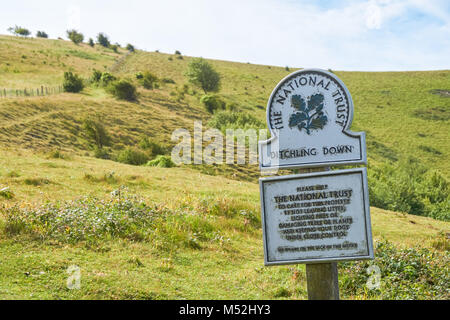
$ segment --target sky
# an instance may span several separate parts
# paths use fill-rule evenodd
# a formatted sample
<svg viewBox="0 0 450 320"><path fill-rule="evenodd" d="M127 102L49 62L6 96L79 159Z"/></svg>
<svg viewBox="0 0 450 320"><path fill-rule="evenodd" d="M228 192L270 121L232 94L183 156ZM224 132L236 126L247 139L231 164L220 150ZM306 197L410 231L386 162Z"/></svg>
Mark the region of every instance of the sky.
<svg viewBox="0 0 450 320"><path fill-rule="evenodd" d="M118 42L123 45L130 43L139 49L172 53L179 49L183 55L267 65L357 71L450 70L450 0L299 0L229 0L225 1L207 0L120 0L86 0L58 1L54 0L26 1L14 0L2 5L0 13L0 34L6 34L9 27L17 25L30 29L34 35L38 29L47 32L51 38L66 37L65 30L74 28L82 32L86 39L95 37L100 32L107 33L112 43Z"/></svg>

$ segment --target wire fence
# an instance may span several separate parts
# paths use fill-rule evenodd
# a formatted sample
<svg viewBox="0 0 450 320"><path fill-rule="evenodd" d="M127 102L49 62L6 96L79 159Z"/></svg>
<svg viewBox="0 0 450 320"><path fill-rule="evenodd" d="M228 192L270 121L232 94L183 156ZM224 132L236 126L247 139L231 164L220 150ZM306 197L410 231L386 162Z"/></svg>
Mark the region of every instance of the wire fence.
<svg viewBox="0 0 450 320"><path fill-rule="evenodd" d="M10 98L21 97L46 96L51 95L58 94L63 92L63 89L61 85L60 86L50 87L45 86L41 86L37 88L33 88L15 89L0 88L0 98Z"/></svg>

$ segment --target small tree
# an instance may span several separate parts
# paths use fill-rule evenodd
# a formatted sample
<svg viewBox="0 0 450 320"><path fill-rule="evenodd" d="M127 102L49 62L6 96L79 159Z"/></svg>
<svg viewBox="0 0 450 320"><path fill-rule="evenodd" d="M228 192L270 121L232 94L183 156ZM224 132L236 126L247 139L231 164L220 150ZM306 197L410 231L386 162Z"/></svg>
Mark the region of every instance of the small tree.
<svg viewBox="0 0 450 320"><path fill-rule="evenodd" d="M94 69L91 77L91 82L96 84L100 83L101 78L102 76L102 72L98 70Z"/></svg>
<svg viewBox="0 0 450 320"><path fill-rule="evenodd" d="M135 47L131 44L127 44L126 49L130 52L135 52Z"/></svg>
<svg viewBox="0 0 450 320"><path fill-rule="evenodd" d="M94 47L95 43L94 45L94 42L92 38L89 38L88 44L90 45L88 46Z"/></svg>
<svg viewBox="0 0 450 320"><path fill-rule="evenodd" d="M43 38L48 38L48 34L46 32L42 31L37 31L36 36L36 37Z"/></svg>
<svg viewBox="0 0 450 320"><path fill-rule="evenodd" d="M63 88L65 92L77 93L81 91L84 87L82 79L77 75L72 73L73 72L66 72L65 71L64 76Z"/></svg>
<svg viewBox="0 0 450 320"><path fill-rule="evenodd" d="M97 43L104 47L109 48L111 44L108 38L105 34L101 33L100 32L97 36Z"/></svg>
<svg viewBox="0 0 450 320"><path fill-rule="evenodd" d="M80 33L74 29L70 30L67 30L67 36L70 40L76 44L82 43L84 39L84 35L81 33Z"/></svg>
<svg viewBox="0 0 450 320"><path fill-rule="evenodd" d="M8 28L8 30L9 32L18 36L28 37L31 33L28 29L15 25L17 26Z"/></svg>
<svg viewBox="0 0 450 320"><path fill-rule="evenodd" d="M111 83L117 79L117 78L110 73L108 72L103 72L100 78L100 82L102 86L106 87L107 86Z"/></svg>
<svg viewBox="0 0 450 320"><path fill-rule="evenodd" d="M88 118L83 121L83 127L82 125L83 130L88 138L94 142L96 147L99 149L102 149L104 145L105 146L109 145L111 140L106 130L100 121L94 119Z"/></svg>
<svg viewBox="0 0 450 320"><path fill-rule="evenodd" d="M188 78L189 82L202 88L205 93L210 92L215 92L219 90L220 86L220 74L216 71L213 68L207 61L201 58L194 58L189 64L186 74Z"/></svg>
<svg viewBox="0 0 450 320"><path fill-rule="evenodd" d="M142 86L146 89L151 89L159 87L157 85L158 78L153 74L147 71L143 73L141 78L138 79Z"/></svg>
<svg viewBox="0 0 450 320"><path fill-rule="evenodd" d="M116 53L118 53L118 49L119 47L118 46L114 44L115 45L110 45L110 49L111 49Z"/></svg>
<svg viewBox="0 0 450 320"><path fill-rule="evenodd" d="M133 82L123 79L121 80L115 81L110 84L107 89L112 94L117 98L123 100L131 101L135 101L137 98L137 94L136 87L131 83Z"/></svg>

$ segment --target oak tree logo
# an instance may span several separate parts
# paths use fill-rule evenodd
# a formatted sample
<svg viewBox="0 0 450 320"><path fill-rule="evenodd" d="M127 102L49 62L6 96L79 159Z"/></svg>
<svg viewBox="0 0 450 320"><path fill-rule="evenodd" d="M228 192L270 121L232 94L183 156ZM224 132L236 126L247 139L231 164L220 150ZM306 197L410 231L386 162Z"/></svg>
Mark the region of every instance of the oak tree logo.
<svg viewBox="0 0 450 320"><path fill-rule="evenodd" d="M301 95L293 95L291 99L291 105L296 111L290 116L289 123L289 128L297 127L301 132L303 128L309 136L312 130L318 130L322 129L328 123L328 119L323 110L324 106L324 96L319 93L310 96L307 102L303 99Z"/></svg>

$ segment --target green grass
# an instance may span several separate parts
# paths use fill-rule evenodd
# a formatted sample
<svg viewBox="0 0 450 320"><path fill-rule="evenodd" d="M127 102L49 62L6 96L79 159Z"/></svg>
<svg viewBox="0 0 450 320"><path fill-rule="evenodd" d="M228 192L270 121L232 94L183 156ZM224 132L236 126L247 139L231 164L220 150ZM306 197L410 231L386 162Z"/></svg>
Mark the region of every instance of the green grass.
<svg viewBox="0 0 450 320"><path fill-rule="evenodd" d="M135 73L149 71L161 79L173 79L175 83L160 82L159 89L147 90L139 86L137 102L117 101L102 88L89 85L79 94L61 94L43 97L0 98L0 189L10 187L0 198L0 298L7 299L255 299L305 299L307 295L304 265L264 268L261 229L259 225L259 189L255 182L260 174L255 166L222 165L163 168L148 166L135 166L93 158L95 151L82 129L83 121L89 117L100 118L111 139L110 154L115 155L126 148L137 148L144 137L169 149L174 143L170 138L174 128L193 129L193 121L202 119L205 130L213 115L209 114L201 103L202 91L186 83L184 73L191 58L176 59L173 55L141 51L125 56L97 46L93 48L60 40L30 39L0 36L0 88L18 89L61 85L64 72L70 69L88 80L93 69L108 70L118 77L135 79ZM412 155L423 165L438 170L448 179L450 173L448 144L450 101L446 95L435 93L450 89L450 70L426 72L335 72L348 86L355 103L354 131L366 131L370 166L380 166L388 162L397 163ZM151 229L132 224L123 234L94 232L87 238L56 237L47 229L56 224L64 230L64 225L51 219L48 225L36 219L36 208L60 206L87 196L92 201L109 201L119 191L137 197L155 209L159 218ZM228 104L235 104L238 112L250 114L255 123L265 123L265 106L272 89L289 71L278 67L209 60L223 77L220 95ZM450 223L371 207L374 239L386 239L399 248L418 246L439 252L437 264L445 263ZM362 282L365 269L359 267L359 278L349 278L347 271L353 267L341 265L342 297L348 299L394 297L391 291L369 292L357 290L349 284ZM81 290L70 290L66 288L67 269L71 264L81 267ZM436 298L429 287L421 287L419 298ZM443 268L437 268L437 279L448 278ZM129 219L127 210L119 210L117 218ZM28 217L18 222L7 216ZM388 287L395 279L386 277ZM88 217L103 216L98 212Z"/></svg>

